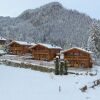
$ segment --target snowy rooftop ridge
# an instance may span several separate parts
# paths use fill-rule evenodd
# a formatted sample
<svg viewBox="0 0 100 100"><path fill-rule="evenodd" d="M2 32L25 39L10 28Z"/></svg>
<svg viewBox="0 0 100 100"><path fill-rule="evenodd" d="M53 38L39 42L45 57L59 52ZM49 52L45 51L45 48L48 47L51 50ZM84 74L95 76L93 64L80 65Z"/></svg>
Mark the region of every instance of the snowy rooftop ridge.
<svg viewBox="0 0 100 100"><path fill-rule="evenodd" d="M7 40L5 38L1 37L0 36L0 40Z"/></svg>
<svg viewBox="0 0 100 100"><path fill-rule="evenodd" d="M21 45L32 45L30 46L35 45L37 44L33 43L30 43L23 41L13 41L8 45L11 45L13 43L17 43Z"/></svg>
<svg viewBox="0 0 100 100"><path fill-rule="evenodd" d="M54 45L51 44L40 43L36 44L36 45L31 47L32 48L36 46L37 45L40 45L45 47L49 49L62 49L62 48L53 44Z"/></svg>
<svg viewBox="0 0 100 100"><path fill-rule="evenodd" d="M62 53L75 49L85 52L91 54L92 52L82 48L78 47L73 47L64 51L62 51Z"/></svg>

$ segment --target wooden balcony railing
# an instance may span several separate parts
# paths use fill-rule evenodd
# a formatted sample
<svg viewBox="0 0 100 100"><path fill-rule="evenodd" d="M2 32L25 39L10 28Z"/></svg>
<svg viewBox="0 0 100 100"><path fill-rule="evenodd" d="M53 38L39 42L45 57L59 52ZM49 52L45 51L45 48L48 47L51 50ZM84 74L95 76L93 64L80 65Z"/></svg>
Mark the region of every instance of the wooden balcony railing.
<svg viewBox="0 0 100 100"><path fill-rule="evenodd" d="M11 50L22 50L23 48L18 47L16 48L11 48Z"/></svg>
<svg viewBox="0 0 100 100"><path fill-rule="evenodd" d="M78 59L76 60L81 59L88 59L88 57L86 56L65 56L65 59L71 59L75 60Z"/></svg>
<svg viewBox="0 0 100 100"><path fill-rule="evenodd" d="M38 50L33 52L37 53L49 53L49 51L45 50Z"/></svg>

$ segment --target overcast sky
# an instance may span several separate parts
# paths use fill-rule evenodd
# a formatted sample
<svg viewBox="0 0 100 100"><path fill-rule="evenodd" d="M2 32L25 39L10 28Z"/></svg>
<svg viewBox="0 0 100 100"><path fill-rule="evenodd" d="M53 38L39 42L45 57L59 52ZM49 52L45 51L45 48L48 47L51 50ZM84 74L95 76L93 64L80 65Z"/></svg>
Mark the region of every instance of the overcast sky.
<svg viewBox="0 0 100 100"><path fill-rule="evenodd" d="M93 18L95 18L100 19L100 0L0 0L0 16L8 16L15 17L22 13L24 10L29 9L34 9L39 7L45 4L53 1L57 1L61 3L62 3L62 5L66 8L70 9L74 9L87 14Z"/></svg>

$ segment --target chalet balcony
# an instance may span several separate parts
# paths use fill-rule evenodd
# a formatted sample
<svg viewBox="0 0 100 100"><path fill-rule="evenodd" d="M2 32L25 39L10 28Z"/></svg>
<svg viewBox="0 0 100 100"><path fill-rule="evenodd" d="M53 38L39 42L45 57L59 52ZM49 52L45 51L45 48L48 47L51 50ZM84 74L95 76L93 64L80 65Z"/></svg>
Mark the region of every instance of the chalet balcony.
<svg viewBox="0 0 100 100"><path fill-rule="evenodd" d="M18 47L16 48L11 48L11 50L22 50L24 48Z"/></svg>
<svg viewBox="0 0 100 100"><path fill-rule="evenodd" d="M87 56L66 56L65 59L74 60L78 60L87 59Z"/></svg>
<svg viewBox="0 0 100 100"><path fill-rule="evenodd" d="M38 50L33 52L36 54L48 54L50 52L46 50Z"/></svg>

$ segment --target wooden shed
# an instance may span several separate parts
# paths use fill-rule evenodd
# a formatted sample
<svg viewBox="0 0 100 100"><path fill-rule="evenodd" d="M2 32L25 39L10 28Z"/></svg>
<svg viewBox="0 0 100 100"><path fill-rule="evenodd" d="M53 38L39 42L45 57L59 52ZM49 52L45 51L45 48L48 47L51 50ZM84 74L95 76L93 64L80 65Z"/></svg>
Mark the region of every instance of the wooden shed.
<svg viewBox="0 0 100 100"><path fill-rule="evenodd" d="M2 37L0 37L0 49L3 49L5 44L6 44L6 39Z"/></svg>
<svg viewBox="0 0 100 100"><path fill-rule="evenodd" d="M33 59L41 60L45 60L49 61L54 59L57 55L58 53L59 55L62 48L54 45L48 44L39 43L36 45L31 47L32 51L32 55Z"/></svg>
<svg viewBox="0 0 100 100"><path fill-rule="evenodd" d="M28 53L30 53L30 51L29 47L36 44L32 43L29 43L21 41L13 41L8 45L9 47L10 54L11 53L17 55L22 55Z"/></svg>
<svg viewBox="0 0 100 100"><path fill-rule="evenodd" d="M76 48L72 48L67 50L63 52L64 56L64 59L68 61L68 67L74 67L87 68L91 68L92 66L92 61L91 52L88 51L84 49L75 47Z"/></svg>

